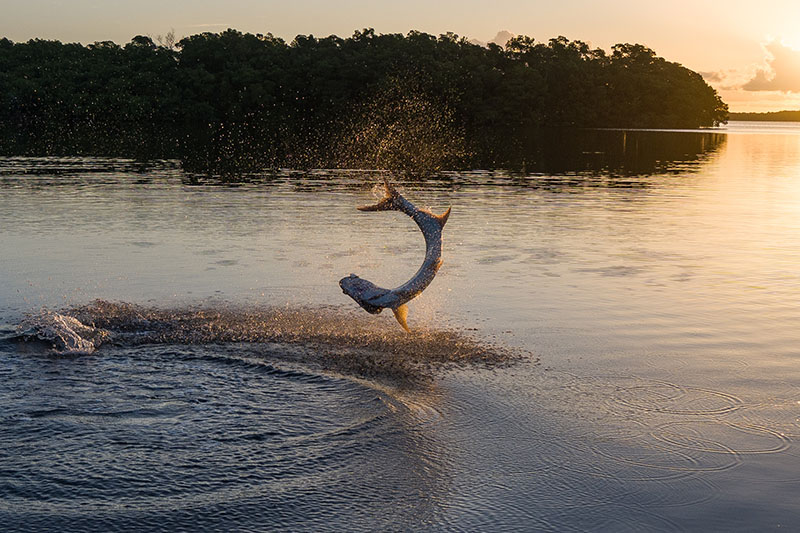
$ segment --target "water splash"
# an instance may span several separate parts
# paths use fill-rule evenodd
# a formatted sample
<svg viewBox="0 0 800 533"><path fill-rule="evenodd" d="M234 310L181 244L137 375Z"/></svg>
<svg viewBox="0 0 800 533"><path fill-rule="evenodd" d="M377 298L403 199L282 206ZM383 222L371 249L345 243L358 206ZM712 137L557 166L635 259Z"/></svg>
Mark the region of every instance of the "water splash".
<svg viewBox="0 0 800 533"><path fill-rule="evenodd" d="M105 343L127 346L146 344L174 344L191 345L221 343L254 343L279 345L280 350L269 349L270 354L278 352L287 361L360 376L400 379L415 379L432 376L438 370L457 365L495 366L510 363L524 354L493 342L488 342L456 329L421 328L410 334L392 328L387 330L372 320L335 307L245 307L228 306L164 309L100 300L67 309L61 313L46 311L27 317L18 329L21 337L49 342L54 351L61 354L92 353Z"/></svg>
<svg viewBox="0 0 800 533"><path fill-rule="evenodd" d="M391 78L377 91L353 110L351 118L343 124L336 147L335 167L385 169L412 176L418 176L449 168L460 167L469 154L463 128L458 125L454 112L442 101L429 95L418 83L409 79Z"/></svg>
<svg viewBox="0 0 800 533"><path fill-rule="evenodd" d="M102 344L110 339L110 333L106 330L85 325L74 317L47 310L44 310L37 314L28 316L19 326L18 331L21 337L31 340L38 340L50 343L55 352L65 354L91 354Z"/></svg>

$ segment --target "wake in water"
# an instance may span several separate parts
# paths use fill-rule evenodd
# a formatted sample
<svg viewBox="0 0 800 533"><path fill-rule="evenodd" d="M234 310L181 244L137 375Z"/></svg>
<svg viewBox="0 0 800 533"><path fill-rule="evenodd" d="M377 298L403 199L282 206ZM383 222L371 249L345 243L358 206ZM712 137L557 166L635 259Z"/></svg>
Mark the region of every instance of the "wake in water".
<svg viewBox="0 0 800 533"><path fill-rule="evenodd" d="M399 331L388 332L366 319L335 307L278 307L244 308L239 307L164 309L98 300L86 305L69 308L60 312L45 311L27 317L18 328L19 338L46 342L57 354L91 354L107 342L124 347L145 344L182 344L245 343L278 344L287 361L365 377L400 379L418 379L432 376L436 371L456 365L494 366L508 363L524 354L495 343L487 342L455 329L418 329L412 335Z"/></svg>

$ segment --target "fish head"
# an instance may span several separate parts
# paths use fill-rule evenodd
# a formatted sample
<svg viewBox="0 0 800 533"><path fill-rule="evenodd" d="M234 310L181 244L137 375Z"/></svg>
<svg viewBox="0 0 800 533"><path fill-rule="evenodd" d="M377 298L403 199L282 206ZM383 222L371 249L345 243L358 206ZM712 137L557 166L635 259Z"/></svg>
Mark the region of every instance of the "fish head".
<svg viewBox="0 0 800 533"><path fill-rule="evenodd" d="M348 276L343 278L338 282L344 293L349 296L368 312L373 314L377 314L381 312L383 307L372 304L370 300L377 298L386 294L389 290L378 287L371 282L360 277L354 274Z"/></svg>

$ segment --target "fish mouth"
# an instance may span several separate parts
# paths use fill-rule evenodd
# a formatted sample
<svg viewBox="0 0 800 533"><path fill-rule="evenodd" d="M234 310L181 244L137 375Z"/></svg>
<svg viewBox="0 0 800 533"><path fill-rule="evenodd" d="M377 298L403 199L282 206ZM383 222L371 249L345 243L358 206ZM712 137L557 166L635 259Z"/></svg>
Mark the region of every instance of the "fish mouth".
<svg viewBox="0 0 800 533"><path fill-rule="evenodd" d="M347 287L349 284L348 285L347 281L357 276L354 275L356 274L351 274L347 277L343 278L339 281L339 285L342 289L344 293L347 293Z"/></svg>
<svg viewBox="0 0 800 533"><path fill-rule="evenodd" d="M339 283L343 293L349 296L368 312L372 314L380 314L383 308L372 304L367 301L370 297L375 297L376 289L385 293L385 289L380 289L370 282L361 278L354 274L350 275L340 280Z"/></svg>
<svg viewBox="0 0 800 533"><path fill-rule="evenodd" d="M339 285L343 293L355 298L354 294L358 294L360 292L355 285L355 280L360 278L354 274L351 274L347 277L343 278L339 281Z"/></svg>

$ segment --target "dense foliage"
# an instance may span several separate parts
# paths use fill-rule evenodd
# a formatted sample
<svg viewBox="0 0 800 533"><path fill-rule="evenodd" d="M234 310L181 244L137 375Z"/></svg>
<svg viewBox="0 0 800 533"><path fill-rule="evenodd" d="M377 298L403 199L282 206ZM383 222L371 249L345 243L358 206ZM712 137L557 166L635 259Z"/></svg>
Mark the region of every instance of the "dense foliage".
<svg viewBox="0 0 800 533"><path fill-rule="evenodd" d="M265 166L383 166L433 168L443 165L484 166L502 165L542 127L627 127L690 128L716 125L728 118L727 106L697 73L659 57L642 45L618 44L608 53L562 37L541 44L526 36L513 39L506 47L476 45L449 33L438 37L418 32L380 35L370 30L358 31L351 38L298 36L290 44L271 35L255 35L231 30L189 36L172 47L156 45L149 37L138 36L123 47L108 41L84 46L36 39L23 44L0 39L0 153L182 157L203 168L229 164L254 168Z"/></svg>

